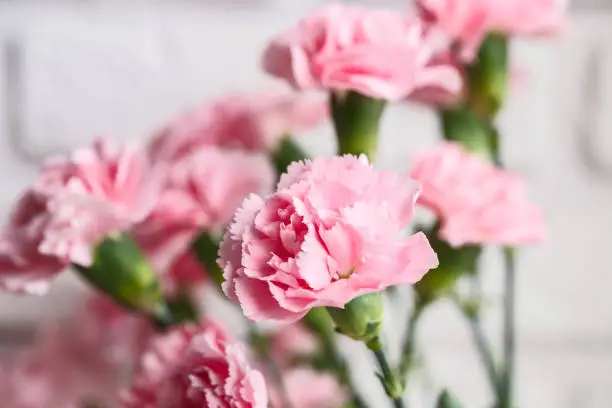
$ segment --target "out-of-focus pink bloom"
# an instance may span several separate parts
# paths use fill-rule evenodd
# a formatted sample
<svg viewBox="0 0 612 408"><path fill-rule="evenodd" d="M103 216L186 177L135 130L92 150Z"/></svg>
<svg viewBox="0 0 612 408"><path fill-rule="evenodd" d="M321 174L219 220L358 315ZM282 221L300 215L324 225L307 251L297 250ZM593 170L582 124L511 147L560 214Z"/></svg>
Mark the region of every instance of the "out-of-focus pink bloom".
<svg viewBox="0 0 612 408"><path fill-rule="evenodd" d="M79 313L66 324L49 325L40 332L33 347L25 351L13 361L6 364L0 386L0 398L3 408L79 408L88 403L104 406L116 406L116 392L125 386L126 375L141 351L143 339L152 332L147 320L123 313L109 301L96 297L86 303Z"/></svg>
<svg viewBox="0 0 612 408"><path fill-rule="evenodd" d="M279 139L290 134L314 127L327 118L328 110L326 101L322 99L312 99L296 93L278 92L258 92L243 94L232 94L206 104L185 114L169 124L154 137L150 147L152 156L157 160L179 160L203 146L211 146L232 147L254 151L274 150Z"/></svg>
<svg viewBox="0 0 612 408"><path fill-rule="evenodd" d="M517 0L511 1L489 0L490 14L490 23L491 30L503 31L510 35L531 36L542 36L555 35L562 31L567 24L567 13L569 6L569 0Z"/></svg>
<svg viewBox="0 0 612 408"><path fill-rule="evenodd" d="M424 20L432 30L444 33L452 43L459 47L460 55L464 61L469 62L473 60L483 39L489 32L502 32L512 36L521 36L548 35L558 33L566 25L566 17L569 0L563 0L417 0L417 6Z"/></svg>
<svg viewBox="0 0 612 408"><path fill-rule="evenodd" d="M198 287L208 281L207 271L192 250L187 250L182 254L175 258L168 268L166 272L162 277L162 285L166 293L176 293L182 288L186 288L193 289Z"/></svg>
<svg viewBox="0 0 612 408"><path fill-rule="evenodd" d="M40 253L38 249L50 221L50 215L46 209L46 199L30 189L22 195L14 208L8 224L4 228L0 236L0 289L15 292L22 292L32 294L43 294L48 291L49 284L53 277L63 270L67 263L55 257Z"/></svg>
<svg viewBox="0 0 612 408"><path fill-rule="evenodd" d="M312 369L302 368L295 368L282 373L284 384L291 407L296 408L341 408L347 401L347 396L346 391L342 389L335 377L331 374L313 371ZM284 408L279 394L271 391L270 397L273 408Z"/></svg>
<svg viewBox="0 0 612 408"><path fill-rule="evenodd" d="M437 107L452 106L457 104L461 99L465 91L466 79L466 74L460 60L454 53L448 51L444 51L437 54L430 62L431 66L443 65L448 66L454 66L461 77L461 87L450 92L448 89L433 85L422 87L416 90L408 99L410 101Z"/></svg>
<svg viewBox="0 0 612 408"><path fill-rule="evenodd" d="M163 190L156 206L148 217L142 222L138 224L129 232L146 255L148 260L157 271L166 271L174 260L189 248L198 231L194 225L189 214L193 207L191 200L184 200L184 195L181 191L176 194L170 190Z"/></svg>
<svg viewBox="0 0 612 408"><path fill-rule="evenodd" d="M333 91L355 91L373 98L389 100L399 100L407 97L418 88L433 86L447 89L452 93L460 89L460 78L453 66L430 66L429 62L435 51L424 31L424 27L418 19L405 17L399 13L385 10L372 10L338 4L330 4L322 7L299 21L297 25L274 39L264 53L263 66L268 73L286 80L298 90L323 89Z"/></svg>
<svg viewBox="0 0 612 408"><path fill-rule="evenodd" d="M219 231L229 222L234 212L246 196L251 193L268 193L272 188L275 179L274 170L268 159L263 154L215 147L202 147L172 164L167 170L165 186L157 203L150 216L132 230L132 234L148 256L153 265L160 270L166 270L176 257L185 252L196 235L200 230Z"/></svg>
<svg viewBox="0 0 612 408"><path fill-rule="evenodd" d="M431 27L447 36L450 41L459 45L459 54L462 60L467 61L472 61L476 55L482 41L485 37L489 28L488 24L489 20L489 12L491 0L417 0L417 6L424 21Z"/></svg>
<svg viewBox="0 0 612 408"><path fill-rule="evenodd" d="M365 156L359 158L347 155L343 157L321 158L310 161L293 163L282 176L276 193L265 199L252 194L238 211L221 244L219 264L224 270L224 291L230 299L241 304L244 314L254 321L269 319L285 321L296 321L305 315L312 307L321 306L341 307L354 298L367 293L378 292L389 286L416 282L430 269L437 266L437 258L425 236L420 233L401 239L397 235L412 220L415 201L419 193L419 185L406 176L400 176L393 172L377 172L369 165Z"/></svg>
<svg viewBox="0 0 612 408"><path fill-rule="evenodd" d="M265 381L261 373L251 368L247 361L245 351L238 345L230 343L226 334L216 325L208 323L199 328L188 326L176 328L155 340L143 357L141 367L130 389L122 394L123 408L157 408L162 407L185 408L217 407L240 408L266 408L268 403Z"/></svg>
<svg viewBox="0 0 612 408"><path fill-rule="evenodd" d="M75 151L69 158L55 159L47 163L37 184L35 189L48 197L47 208L51 215L51 220L44 233L44 237L39 247L42 253L85 266L91 266L91 247L98 241L110 234L127 230L147 216L155 205L162 180L152 169L145 152L133 147L119 148L104 138L95 142L92 148Z"/></svg>
<svg viewBox="0 0 612 408"><path fill-rule="evenodd" d="M201 149L179 162L171 169L166 190L178 207L188 210L181 214L183 223L202 229L215 230L220 229L230 221L233 214L245 197L252 193L263 193L271 191L275 178L274 168L264 155L210 147Z"/></svg>
<svg viewBox="0 0 612 408"><path fill-rule="evenodd" d="M303 324L295 323L283 327L273 334L271 340L271 350L272 356L278 365L285 366L291 364L291 360L297 357L305 357L314 355L317 352L319 344L317 339Z"/></svg>
<svg viewBox="0 0 612 408"><path fill-rule="evenodd" d="M418 204L433 211L441 220L440 236L454 246L473 244L493 243L504 245L516 245L534 243L542 240L545 235L545 227L541 211L527 200L524 181L515 174L495 167L476 156L471 155L458 144L446 143L439 147L417 155L410 173L411 177L421 182L423 190L418 199Z"/></svg>

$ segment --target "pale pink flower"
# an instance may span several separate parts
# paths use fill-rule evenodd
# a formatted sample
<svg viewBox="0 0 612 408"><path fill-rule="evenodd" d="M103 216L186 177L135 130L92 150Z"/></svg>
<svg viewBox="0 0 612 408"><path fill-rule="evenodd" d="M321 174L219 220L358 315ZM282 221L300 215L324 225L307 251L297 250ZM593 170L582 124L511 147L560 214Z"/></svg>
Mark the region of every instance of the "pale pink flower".
<svg viewBox="0 0 612 408"><path fill-rule="evenodd" d="M417 6L423 19L426 23L447 36L448 39L459 46L459 54L462 60L467 61L472 61L475 57L482 41L485 37L489 28L489 4L492 0L417 0Z"/></svg>
<svg viewBox="0 0 612 408"><path fill-rule="evenodd" d="M293 163L281 178L276 193L266 199L252 194L238 211L221 244L219 264L224 270L224 291L230 299L241 304L244 314L254 321L269 319L296 322L314 306L342 307L356 296L380 291L389 286L416 282L430 269L437 265L437 258L424 235L420 233L404 238L398 238L398 234L406 227L413 217L414 204L419 192L419 186L406 176L400 176L393 172L377 172L369 165L365 156L359 158L347 155L343 157L321 158L310 161Z"/></svg>
<svg viewBox="0 0 612 408"><path fill-rule="evenodd" d="M155 207L147 219L135 226L131 232L154 266L160 270L166 270L175 258L186 251L197 234L203 230L218 232L230 221L233 214L244 198L251 193L268 193L272 188L275 178L275 173L271 163L264 154L209 146L204 146L166 167L165 186Z"/></svg>
<svg viewBox="0 0 612 408"><path fill-rule="evenodd" d="M207 323L198 328L191 326L178 327L154 340L142 359L142 364L130 388L122 394L122 408L198 408L205 407L250 408L267 408L268 400L265 382L261 373L251 368L247 361L245 351L238 345L231 343L224 331L214 324Z"/></svg>
<svg viewBox="0 0 612 408"><path fill-rule="evenodd" d="M460 77L452 66L429 66L430 60L436 52L419 19L406 17L401 14L386 10L373 10L339 4L324 5L298 22L296 26L282 33L273 40L264 53L263 66L268 73L286 80L298 90L321 89L339 92L351 90L373 98L389 100L399 100L407 97L418 88L432 86L448 89L452 93L460 88Z"/></svg>
<svg viewBox="0 0 612 408"><path fill-rule="evenodd" d="M433 211L441 220L440 236L454 246L491 243L511 246L539 242L544 238L545 230L542 212L527 199L524 182L520 177L508 171L497 168L478 157L467 152L459 144L446 143L441 146L417 155L410 173L411 177L421 182L423 190L418 199L418 204Z"/></svg>
<svg viewBox="0 0 612 408"><path fill-rule="evenodd" d="M312 99L296 93L278 92L254 92L242 94L233 94L214 100L186 113L167 125L156 134L150 146L151 155L157 160L178 160L203 146L212 146L231 147L255 151L273 150L281 138L296 132L312 128L324 121L328 115L327 101L320 99Z"/></svg>
<svg viewBox="0 0 612 408"><path fill-rule="evenodd" d="M265 155L254 153L210 147L200 149L177 163L170 170L165 193L171 194L174 204L188 210L181 214L182 222L200 229L219 230L227 224L243 199L251 193L263 193L271 191L275 178L274 169Z"/></svg>
<svg viewBox="0 0 612 408"><path fill-rule="evenodd" d="M205 284L208 280L207 271L197 257L193 250L189 249L175 258L161 278L164 291L171 294L176 293L182 289L195 289Z"/></svg>
<svg viewBox="0 0 612 408"><path fill-rule="evenodd" d="M501 32L511 36L532 36L556 34L561 31L566 23L569 0L417 0L417 6L424 20L430 27L445 34L451 42L458 46L462 59L467 62L471 62L476 55L482 41L489 32Z"/></svg>
<svg viewBox="0 0 612 408"><path fill-rule="evenodd" d="M38 249L51 218L46 208L46 198L29 189L20 197L13 210L9 221L0 235L0 288L7 291L34 294L43 294L47 292L52 279L67 266L67 262L56 257L40 253Z"/></svg>
<svg viewBox="0 0 612 408"><path fill-rule="evenodd" d="M543 36L559 34L567 24L569 0L516 0L512 1L494 0L489 0L490 14L490 26L492 31L502 31L510 35L527 36Z"/></svg>
<svg viewBox="0 0 612 408"><path fill-rule="evenodd" d="M315 335L311 332L302 323L294 323L281 328L272 335L270 344L271 352L273 358L279 366L286 366L291 364L292 360L297 357L306 357L315 355L318 351L319 343Z"/></svg>
<svg viewBox="0 0 612 408"><path fill-rule="evenodd" d="M116 392L125 386L126 375L139 355L145 338L152 332L148 320L125 314L108 300L95 296L75 309L80 311L67 323L47 325L39 332L34 345L27 348L12 361L6 362L2 381L0 399L4 408L79 408L88 403L103 406L116 406Z"/></svg>
<svg viewBox="0 0 612 408"><path fill-rule="evenodd" d="M307 368L294 368L282 373L285 388L292 408L341 408L347 401L347 396L346 392L339 384L335 377L329 373L317 372ZM277 393L272 392L270 396L273 408L284 408L282 404L282 400Z"/></svg>
<svg viewBox="0 0 612 408"><path fill-rule="evenodd" d="M46 255L51 255L86 267L91 265L91 247L107 235L125 231L144 219L153 210L162 180L152 168L145 153L134 147L121 148L104 139L95 142L91 149L76 150L70 157L51 160L45 166L35 189L48 196L47 208L51 215L51 220L45 231L39 250Z"/></svg>

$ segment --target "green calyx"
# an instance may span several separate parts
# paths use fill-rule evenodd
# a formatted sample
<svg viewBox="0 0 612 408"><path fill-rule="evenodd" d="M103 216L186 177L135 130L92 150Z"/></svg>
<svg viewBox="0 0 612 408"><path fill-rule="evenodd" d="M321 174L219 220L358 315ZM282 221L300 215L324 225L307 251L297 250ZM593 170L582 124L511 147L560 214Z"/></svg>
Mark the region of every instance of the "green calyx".
<svg viewBox="0 0 612 408"><path fill-rule="evenodd" d="M104 238L93 250L93 259L91 267L87 268L74 265L77 272L95 287L108 295L118 303L130 309L152 313L156 313L165 306L159 282L157 275L146 259L138 246L128 235L121 234Z"/></svg>
<svg viewBox="0 0 612 408"><path fill-rule="evenodd" d="M457 282L462 276L475 273L482 249L480 246L472 245L468 245L457 248L452 247L445 241L438 237L439 226L435 226L432 230L425 232L432 247L438 256L439 262L438 268L431 270L418 282L414 285L414 289L421 303L427 304L441 297L452 294L454 288Z"/></svg>
<svg viewBox="0 0 612 408"><path fill-rule="evenodd" d="M483 42L479 50L478 55L474 63L467 68L469 89L468 102L471 108L483 118L489 119L495 116L501 108L506 97L509 74L509 44L508 39L504 34L498 33L490 33Z"/></svg>
<svg viewBox="0 0 612 408"><path fill-rule="evenodd" d="M337 331L355 340L367 342L377 337L382 329L383 317L383 308L382 297L380 293L373 293L360 296L347 303L343 309L341 308L328 307L327 311L335 323Z"/></svg>
<svg viewBox="0 0 612 408"><path fill-rule="evenodd" d="M372 162L375 158L377 150L379 126L380 122L386 103L385 101L368 97L355 92L350 91L342 94L332 94L330 102L332 115L337 137L339 154L351 154L356 155L365 154Z"/></svg>

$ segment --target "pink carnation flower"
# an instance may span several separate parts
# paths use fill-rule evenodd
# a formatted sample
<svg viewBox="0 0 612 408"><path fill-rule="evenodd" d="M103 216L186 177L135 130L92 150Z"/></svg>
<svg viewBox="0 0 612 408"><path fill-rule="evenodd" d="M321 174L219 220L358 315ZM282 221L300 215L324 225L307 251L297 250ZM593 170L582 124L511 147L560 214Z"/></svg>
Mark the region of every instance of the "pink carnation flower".
<svg viewBox="0 0 612 408"><path fill-rule="evenodd" d="M271 191L276 175L270 162L263 154L215 147L202 147L168 166L165 185L158 202L148 218L133 228L132 234L147 254L154 266L160 270L166 270L176 257L185 252L198 232L202 230L217 232L230 222L233 214L245 197L252 193L266 193Z"/></svg>
<svg viewBox="0 0 612 408"><path fill-rule="evenodd" d="M47 208L51 215L51 220L44 233L44 237L39 247L40 252L87 267L91 265L91 249L94 244L109 234L125 231L144 219L148 215L156 201L162 179L152 169L144 152L132 147L120 148L105 140L99 140L89 149L78 150L69 157L49 161L46 165L35 189L47 197Z"/></svg>
<svg viewBox="0 0 612 408"><path fill-rule="evenodd" d="M244 314L254 321L269 319L296 322L314 306L342 307L354 298L367 293L377 292L389 286L416 282L430 269L437 266L437 257L422 233L399 239L398 234L406 227L413 217L414 204L419 192L419 186L406 176L400 176L392 172L376 172L368 163L366 157L345 156L293 163L282 177L276 193L266 199L253 194L246 200L226 233L220 248L219 264L224 270L224 291L230 299L241 304Z"/></svg>
<svg viewBox="0 0 612 408"><path fill-rule="evenodd" d="M268 73L286 80L297 89L322 89L336 91L352 90L373 98L392 100L404 99L420 87L432 86L447 89L452 93L457 92L461 85L460 77L453 67L444 65L430 66L430 60L435 52L431 42L424 32L424 28L418 19L410 19L392 11L382 10L372 10L338 4L325 5L298 22L296 26L276 37L266 49L263 59L264 68Z"/></svg>
<svg viewBox="0 0 612 408"><path fill-rule="evenodd" d="M154 340L142 359L142 364L133 382L132 387L122 394L122 408L158 408L162 407L185 408L217 407L240 408L267 408L268 400L265 382L262 374L251 368L246 359L245 352L240 346L230 343L226 334L214 324L206 324L200 328L188 326L176 328Z"/></svg>
<svg viewBox="0 0 612 408"><path fill-rule="evenodd" d="M9 221L0 235L0 289L15 292L22 292L32 294L42 294L47 293L51 279L66 267L67 263L55 257L40 253L38 249L51 218L46 208L46 198L30 190L24 193L16 204Z"/></svg>
<svg viewBox="0 0 612 408"><path fill-rule="evenodd" d="M116 406L116 395L119 389L123 388L123 373L128 372L139 354L144 341L151 331L148 320L126 314L109 301L96 296L75 308L80 311L65 324L57 324L46 326L39 332L34 345L28 348L22 353L12 353L13 361L5 362L4 376L0 380L0 398L3 408L80 408L87 403L103 406Z"/></svg>
<svg viewBox="0 0 612 408"><path fill-rule="evenodd" d="M271 190L275 179L275 171L270 163L264 155L211 147L200 149L176 164L170 169L168 184L164 193L170 194L172 198L172 203L186 211L180 215L184 223L201 229L218 230L225 226L231 219L233 214L245 197L252 193L263 193Z"/></svg>
<svg viewBox="0 0 612 408"><path fill-rule="evenodd" d="M278 365L283 367L291 364L291 360L297 357L303 357L312 356L317 353L319 345L318 339L301 323L295 323L283 327L273 334L271 338L271 353L273 358Z"/></svg>
<svg viewBox="0 0 612 408"><path fill-rule="evenodd" d="M429 26L444 33L449 40L459 45L462 59L469 62L474 59L482 41L489 32L501 32L514 36L527 36L555 34L565 26L569 0L513 0L509 1L501 0L417 0L417 4L422 16Z"/></svg>
<svg viewBox="0 0 612 408"><path fill-rule="evenodd" d="M284 385L292 408L341 408L347 401L347 396L346 392L340 385L334 376L328 373L317 372L306 368L296 368L283 372ZM271 393L270 396L273 408L284 408L282 404L282 400L277 393Z"/></svg>
<svg viewBox="0 0 612 408"><path fill-rule="evenodd" d="M309 129L319 124L327 118L328 114L327 102L322 99L312 99L296 93L276 92L257 92L246 94L232 94L208 103L183 115L163 128L154 138L150 146L152 156L156 159L173 161L181 158L204 146L234 147L254 151L274 150L280 138L296 132Z"/></svg>
<svg viewBox="0 0 612 408"><path fill-rule="evenodd" d="M458 144L446 143L440 147L422 153L416 157L410 176L422 183L423 190L418 200L418 204L433 211L441 220L440 236L454 246L490 243L505 245L514 245L534 243L543 240L545 233L545 229L542 212L527 200L524 183L520 177L495 167L476 156L471 155Z"/></svg>
<svg viewBox="0 0 612 408"><path fill-rule="evenodd" d="M165 273L162 277L162 285L166 293L173 294L184 288L195 289L201 286L208 281L207 271L192 250L188 250L175 258L170 265Z"/></svg>

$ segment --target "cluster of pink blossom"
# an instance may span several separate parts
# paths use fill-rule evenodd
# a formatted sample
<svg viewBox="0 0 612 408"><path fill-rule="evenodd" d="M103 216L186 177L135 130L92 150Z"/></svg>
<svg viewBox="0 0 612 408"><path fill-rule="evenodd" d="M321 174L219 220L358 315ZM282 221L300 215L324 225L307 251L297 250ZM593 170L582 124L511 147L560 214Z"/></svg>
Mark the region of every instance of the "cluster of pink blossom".
<svg viewBox="0 0 612 408"><path fill-rule="evenodd" d="M440 262L424 231L406 235L418 206L430 210L440 221L439 237L455 248L488 244L511 246L536 243L545 237L542 212L528 200L521 178L480 159L456 143L446 143L416 155L408 172L378 171L363 154L296 160L281 175L275 170L274 156L280 152L279 146L297 132L313 128L331 117L326 100L292 92L233 94L202 106L165 125L147 143L120 146L103 137L91 146L47 161L35 182L22 194L0 236L0 289L13 292L44 294L55 276L71 265L84 272L97 264L96 248L105 238L128 234L145 255L168 303L211 281L193 243L203 234L219 239L217 263L223 274L222 292L252 321L272 320L291 324L269 337L270 359L281 371L280 385L275 382L262 356L250 351L207 317L162 323L148 315L130 314L112 302L108 292L96 295L68 325L45 329L33 349L1 369L0 400L6 408L80 408L90 403L131 408L267 408L284 408L286 397L293 408L338 408L348 400L347 385L328 372L317 372L303 362L313 358L323 342L299 322L315 307L342 310L353 301L397 285L414 284ZM341 99L349 92L371 100L437 102L460 93L464 85L461 62L473 61L486 34L537 35L555 31L563 26L565 4L560 0L417 0L417 14L333 4L321 7L272 40L262 55L264 71L289 83L296 91L323 90Z"/></svg>

